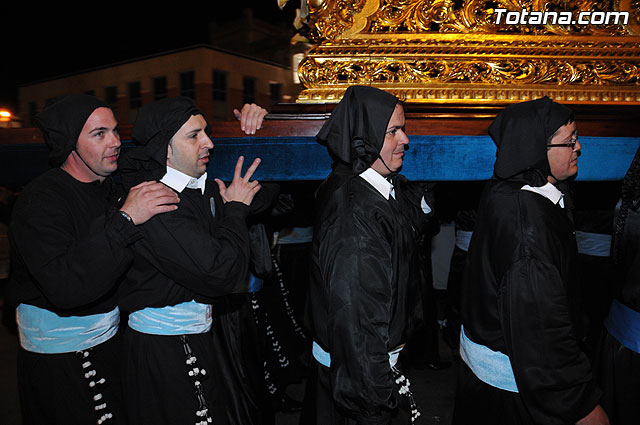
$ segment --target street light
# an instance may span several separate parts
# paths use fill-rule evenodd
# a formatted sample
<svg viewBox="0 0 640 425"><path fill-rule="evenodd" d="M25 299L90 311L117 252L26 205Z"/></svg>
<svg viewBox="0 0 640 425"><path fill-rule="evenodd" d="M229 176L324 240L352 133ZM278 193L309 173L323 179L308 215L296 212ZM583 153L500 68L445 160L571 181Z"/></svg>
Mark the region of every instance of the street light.
<svg viewBox="0 0 640 425"><path fill-rule="evenodd" d="M0 128L17 128L22 127L21 123L20 118L12 113L7 109L2 108L0 111Z"/></svg>

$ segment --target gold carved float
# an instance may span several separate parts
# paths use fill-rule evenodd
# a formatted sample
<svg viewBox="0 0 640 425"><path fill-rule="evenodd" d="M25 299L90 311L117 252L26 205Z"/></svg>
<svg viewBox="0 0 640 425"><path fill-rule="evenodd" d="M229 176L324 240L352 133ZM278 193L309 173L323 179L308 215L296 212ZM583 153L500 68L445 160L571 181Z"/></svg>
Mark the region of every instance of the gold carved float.
<svg viewBox="0 0 640 425"><path fill-rule="evenodd" d="M489 104L519 102L547 95L563 103L609 104L640 104L640 0L492 0L308 0L310 37L315 44L297 69L304 88L298 98L299 103L338 102L347 86L355 84L373 85L391 92L408 102Z"/></svg>

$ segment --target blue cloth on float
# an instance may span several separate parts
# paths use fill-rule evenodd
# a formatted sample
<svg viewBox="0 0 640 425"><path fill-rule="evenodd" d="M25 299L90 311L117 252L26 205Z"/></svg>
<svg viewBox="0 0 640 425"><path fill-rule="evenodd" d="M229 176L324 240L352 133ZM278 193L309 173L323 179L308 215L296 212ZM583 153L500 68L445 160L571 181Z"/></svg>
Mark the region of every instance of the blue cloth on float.
<svg viewBox="0 0 640 425"><path fill-rule="evenodd" d="M28 304L20 304L16 310L16 318L19 334L20 345L24 349L31 352L49 354L56 354L74 352L94 347L108 340L117 333L120 317L119 311L117 307L110 312L85 316L74 316L62 317L51 311Z"/></svg>
<svg viewBox="0 0 640 425"><path fill-rule="evenodd" d="M312 350L312 354L315 359L321 364L326 367L330 367L331 362L331 358L329 353L324 350L316 341L313 341ZM389 362L391 367L395 366L398 360L399 354L404 346L400 346L389 353Z"/></svg>
<svg viewBox="0 0 640 425"><path fill-rule="evenodd" d="M615 299L612 303L608 316L604 323L606 328L610 335L627 348L635 352L640 354L640 313L630 308Z"/></svg>
<svg viewBox="0 0 640 425"><path fill-rule="evenodd" d="M604 257L608 257L610 254L612 236L607 234L591 233L590 232L576 231L576 240L578 248L578 253L586 255Z"/></svg>
<svg viewBox="0 0 640 425"><path fill-rule="evenodd" d="M470 242L473 232L471 231L467 231L456 229L455 235L456 237L455 246L460 249L464 251L468 251Z"/></svg>
<svg viewBox="0 0 640 425"><path fill-rule="evenodd" d="M172 306L167 306L158 308L148 307L134 312L129 315L128 326L141 333L157 335L168 335L201 334L209 331L212 324L212 308L210 304L203 304L193 301L185 302Z"/></svg>
<svg viewBox="0 0 640 425"><path fill-rule="evenodd" d="M508 356L498 351L494 351L483 345L475 343L467 337L462 326L460 336L460 353L461 357L467 365L480 380L494 387L504 390L517 393L518 390L511 364Z"/></svg>

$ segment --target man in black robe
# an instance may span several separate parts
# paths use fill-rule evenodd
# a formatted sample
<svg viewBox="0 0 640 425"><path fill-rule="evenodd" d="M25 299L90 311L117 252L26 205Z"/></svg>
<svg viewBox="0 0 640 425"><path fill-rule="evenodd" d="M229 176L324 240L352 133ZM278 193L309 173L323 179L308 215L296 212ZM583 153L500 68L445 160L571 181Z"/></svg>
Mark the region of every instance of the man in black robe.
<svg viewBox="0 0 640 425"><path fill-rule="evenodd" d="M212 143L208 136L208 125L191 98L178 97L165 99L145 106L141 109L133 129L133 141L137 146L126 153L121 160L122 181L126 189L144 180L158 180L179 193L180 199L177 210L150 220L139 228L144 237L135 246L135 260L120 290L120 307L129 314L126 338L125 392L129 422L138 424L226 423L225 411L231 408L233 394L225 394L225 381L217 379L216 351L227 348L214 345L210 331L215 310L211 308L216 297L246 290L249 277L250 239L246 218L256 205L261 187L258 182L249 180L261 161L257 158L242 177L243 158L239 157L233 180L228 187L221 180L209 181L206 172Z"/></svg>
<svg viewBox="0 0 640 425"><path fill-rule="evenodd" d="M125 423L121 410L118 325L119 315L115 294L117 286L133 257L130 245L142 237L136 226L158 213L174 210L177 196L161 184L145 182L133 188L122 206L110 176L116 169L120 146L116 119L107 105L92 96L72 94L57 98L36 117L36 123L42 131L48 148L51 169L27 185L15 205L10 230L12 253L11 291L15 300L21 348L18 354L18 379L23 423L28 424L56 424Z"/></svg>
<svg viewBox="0 0 640 425"><path fill-rule="evenodd" d="M476 224L469 248L467 272L462 291L460 350L462 359L453 420L454 424L484 423L489 424L608 424L607 416L598 404L602 393L594 381L589 360L581 345L584 336L575 268L577 253L575 234L571 214L571 198L566 184L577 172L577 160L581 147L572 113L568 108L545 98L509 106L499 114L488 130L498 148L493 177L485 187L479 206Z"/></svg>
<svg viewBox="0 0 640 425"><path fill-rule="evenodd" d="M612 255L615 267L612 281L615 287L615 297L605 321L605 332L600 344L599 357L595 360L598 380L604 392L602 404L613 424L626 425L637 424L640 419L640 357L640 148L639 148L623 181L621 198L616 208Z"/></svg>
<svg viewBox="0 0 640 425"><path fill-rule="evenodd" d="M421 206L420 190L408 191L406 180L395 173L401 168L408 139L404 131L405 122L403 109L395 96L373 87L355 86L349 88L317 136L320 143L326 145L333 160L333 171L318 189L316 199L318 210L315 218L310 269L308 324L313 336L313 355L316 361L309 379L300 424L369 424L408 423L419 416L408 390L408 382L396 367L397 354L417 324L422 320L420 286L424 278L423 266L417 243L417 230L424 215Z"/></svg>

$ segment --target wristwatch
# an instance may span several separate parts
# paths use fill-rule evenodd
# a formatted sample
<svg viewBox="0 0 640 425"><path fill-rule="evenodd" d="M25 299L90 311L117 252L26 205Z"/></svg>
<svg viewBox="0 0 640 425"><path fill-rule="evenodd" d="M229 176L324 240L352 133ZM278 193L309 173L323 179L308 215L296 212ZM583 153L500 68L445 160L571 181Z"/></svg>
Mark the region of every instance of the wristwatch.
<svg viewBox="0 0 640 425"><path fill-rule="evenodd" d="M135 224L132 219L129 215L129 214L124 211L121 210L119 211L122 216L131 223L134 224Z"/></svg>

